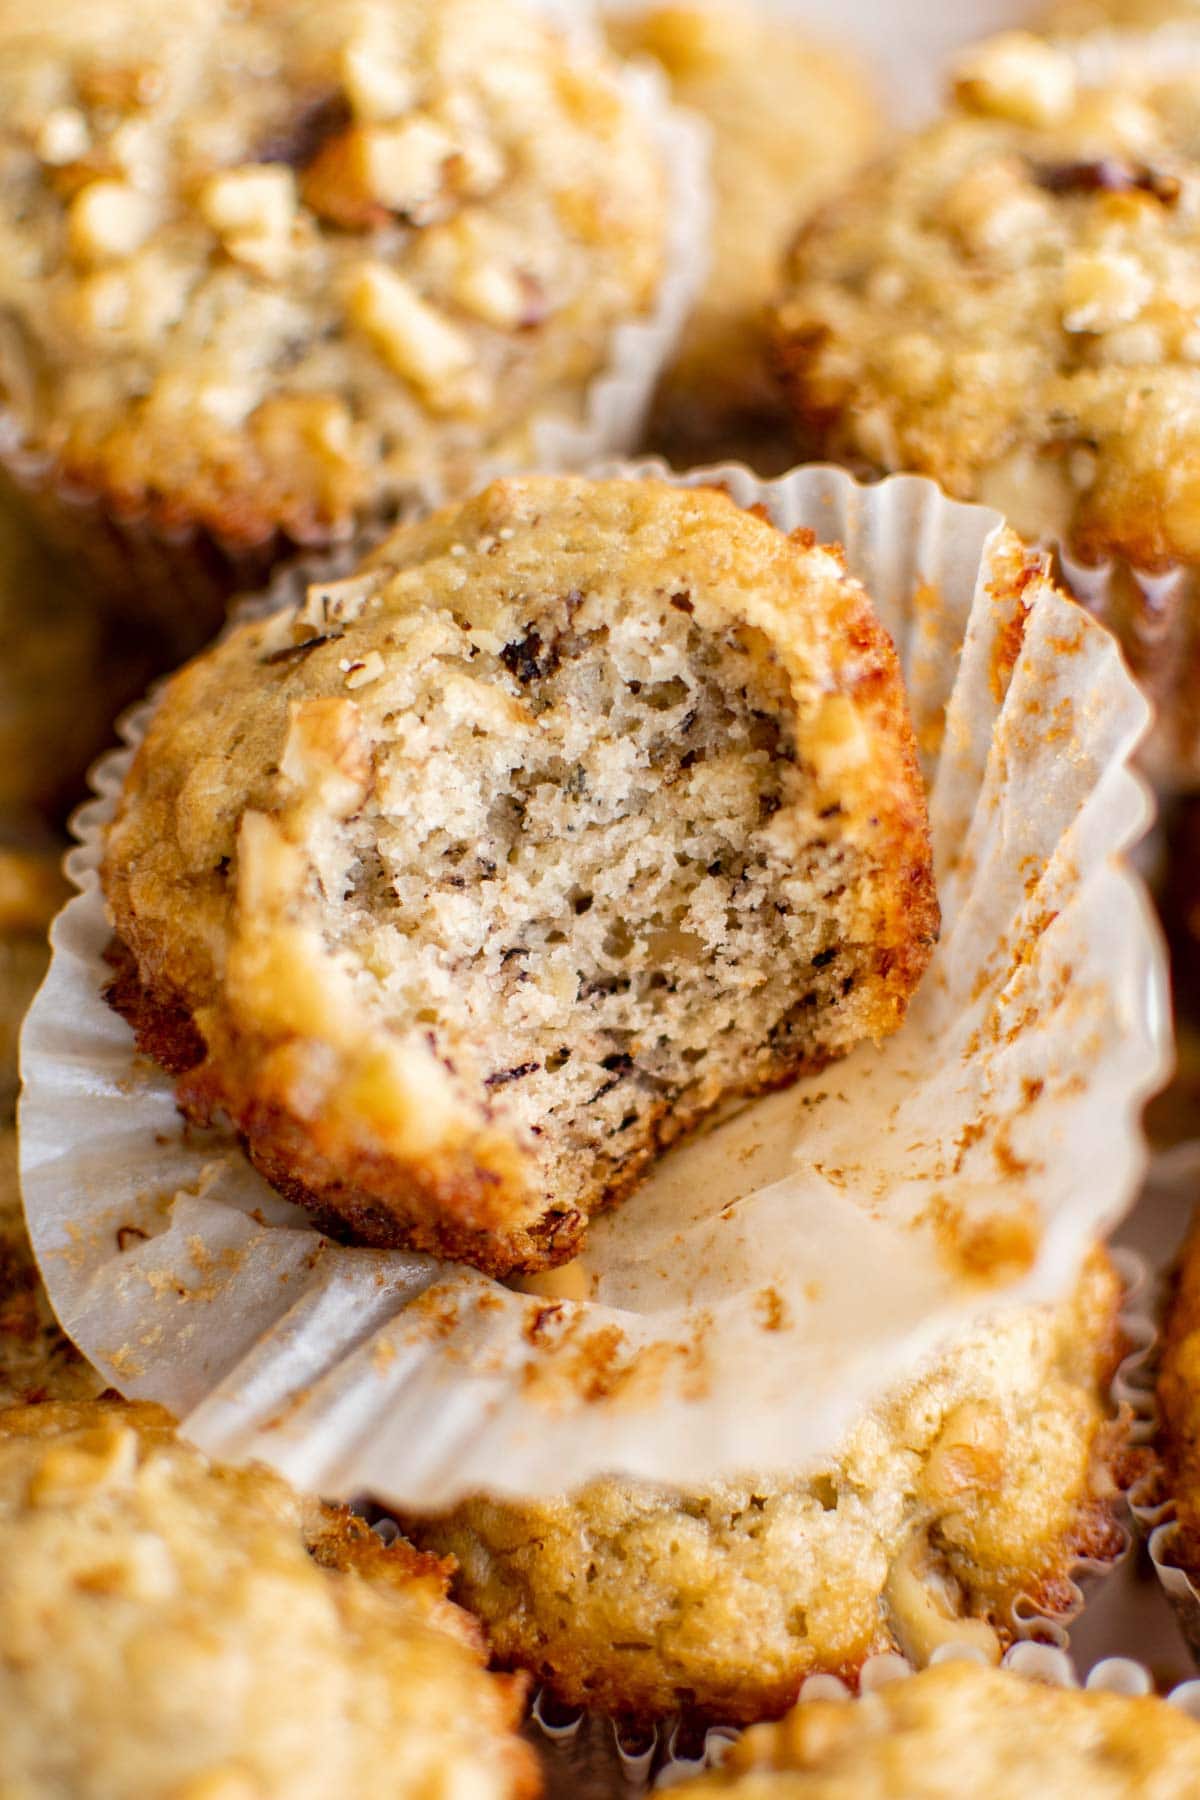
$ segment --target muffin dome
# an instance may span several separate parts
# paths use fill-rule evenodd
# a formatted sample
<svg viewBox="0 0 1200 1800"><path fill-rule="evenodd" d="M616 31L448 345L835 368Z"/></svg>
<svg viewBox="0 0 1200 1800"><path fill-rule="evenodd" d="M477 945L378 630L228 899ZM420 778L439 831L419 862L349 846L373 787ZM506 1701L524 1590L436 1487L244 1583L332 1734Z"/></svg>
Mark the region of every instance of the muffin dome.
<svg viewBox="0 0 1200 1800"><path fill-rule="evenodd" d="M579 414L585 387L606 361L614 328L649 309L664 265L665 195L660 155L645 121L614 82L615 66L564 42L537 13L512 0L251 0L241 3L51 0L34 11L7 0L0 7L0 310L0 388L8 439L49 465L54 481L97 494L110 517L144 519L169 536L204 526L223 544L324 543L383 513L425 481L461 482L490 454L518 455L536 418Z"/></svg>
<svg viewBox="0 0 1200 1800"><path fill-rule="evenodd" d="M1181 1709L1148 1694L1135 1697L1108 1691L1072 1691L1024 1680L1019 1675L953 1662L907 1680L893 1682L853 1706L827 1700L803 1703L777 1725L761 1726L741 1739L720 1769L679 1790L686 1800L725 1795L730 1800L897 1800L941 1800L948 1795L970 1795L973 1800L1020 1800L1034 1792L1044 1800L1069 1800L1078 1793L1092 1800L1156 1800L1193 1790L1200 1781L1200 1726Z"/></svg>
<svg viewBox="0 0 1200 1800"><path fill-rule="evenodd" d="M12 1792L93 1800L161 1800L184 1795L278 1796L280 1800L323 1800L353 1791L404 1800L468 1793L482 1800L523 1800L539 1791L533 1754L514 1734L522 1688L486 1673L478 1626L445 1598L445 1568L401 1541L386 1549L359 1518L304 1500L264 1469L214 1466L174 1436L168 1416L155 1406L50 1403L0 1412L0 1547L6 1572L0 1595L0 1717L6 1782Z"/></svg>
<svg viewBox="0 0 1200 1800"><path fill-rule="evenodd" d="M942 1353L913 1383L854 1427L840 1456L803 1478L767 1472L680 1492L609 1478L561 1499L533 1504L475 1498L444 1517L409 1522L415 1540L458 1561L457 1594L485 1620L502 1661L527 1669L566 1702L646 1719L692 1709L721 1721L750 1721L782 1712L814 1672L855 1677L866 1656L898 1648L920 1666L948 1642L967 1643L994 1660L1013 1634L1013 1603L1023 1595L1046 1614L1071 1603L1070 1567L1079 1556L1111 1557L1125 1541L1114 1517L1113 1456L1121 1437L1106 1392L1112 1368L1118 1283L1105 1256L1095 1255L1073 1296L1059 1307L1013 1309Z"/></svg>
<svg viewBox="0 0 1200 1800"><path fill-rule="evenodd" d="M649 1157L725 1096L777 1085L899 1025L937 925L923 795L896 658L862 588L807 533L791 540L717 491L646 482L535 478L496 484L473 501L397 531L352 578L310 588L306 603L239 630L171 682L135 760L107 843L104 879L113 922L130 964L114 995L155 1055L184 1074L179 1095L196 1117L226 1111L269 1180L374 1244L412 1244L499 1272L563 1261L578 1249L588 1215L626 1193Z"/></svg>
<svg viewBox="0 0 1200 1800"><path fill-rule="evenodd" d="M995 505L1027 538L1058 540L1078 563L1137 570L1140 582L1119 573L1104 603L1134 667L1161 711L1156 767L1171 782L1200 777L1200 728L1194 694L1200 662L1200 615L1191 574L1200 546L1200 54L1168 75L1132 52L1108 86L1084 86L1068 51L1019 33L982 46L961 65L957 107L846 190L796 243L777 320L777 352L803 433L813 433L819 452L867 472L906 470L933 476L954 496Z"/></svg>

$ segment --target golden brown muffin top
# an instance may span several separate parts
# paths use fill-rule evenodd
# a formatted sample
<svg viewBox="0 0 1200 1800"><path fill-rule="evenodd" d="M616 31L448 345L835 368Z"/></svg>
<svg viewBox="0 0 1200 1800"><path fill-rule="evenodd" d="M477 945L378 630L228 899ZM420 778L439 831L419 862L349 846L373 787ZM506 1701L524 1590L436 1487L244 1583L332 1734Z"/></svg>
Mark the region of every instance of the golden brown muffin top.
<svg viewBox="0 0 1200 1800"><path fill-rule="evenodd" d="M353 1793L431 1800L459 1794L507 1800L537 1791L531 1752L512 1735L521 1689L486 1673L478 1628L445 1598L446 1568L401 1542L386 1549L360 1520L303 1501L267 1471L213 1466L175 1437L168 1416L156 1407L103 1403L43 1405L0 1412L0 1557L7 1575L0 1589L0 1735L10 1790L48 1800L309 1800L332 1800Z"/></svg>
<svg viewBox="0 0 1200 1800"><path fill-rule="evenodd" d="M614 84L615 67L564 41L519 0L185 0L165 8L151 0L53 0L35 9L7 0L0 7L0 298L5 317L0 392L21 436L71 479L96 487L119 512L149 510L161 526L200 522L238 541L259 542L277 526L299 540L328 538L432 474L456 478L487 451L518 450L535 415L578 414L584 387L607 359L614 326L648 310L664 264L664 171L648 128Z"/></svg>
<svg viewBox="0 0 1200 1800"><path fill-rule="evenodd" d="M905 469L933 475L954 495L995 504L1028 536L1060 535L1088 562L1115 554L1150 570L1200 556L1200 60L1167 79L1133 56L1108 86L1084 87L1068 51L1016 32L990 41L963 60L953 109L844 192L797 242L777 320L779 357L803 423L815 429L826 452L873 469Z"/></svg>
<svg viewBox="0 0 1200 1800"><path fill-rule="evenodd" d="M953 1661L891 1684L855 1703L820 1701L800 1704L779 1724L758 1726L735 1745L721 1769L681 1789L683 1794L736 1796L736 1800L923 1800L962 1796L980 1800L1162 1800L1194 1791L1200 1782L1200 1724L1158 1698L1063 1690L1036 1684L1009 1673Z"/></svg>

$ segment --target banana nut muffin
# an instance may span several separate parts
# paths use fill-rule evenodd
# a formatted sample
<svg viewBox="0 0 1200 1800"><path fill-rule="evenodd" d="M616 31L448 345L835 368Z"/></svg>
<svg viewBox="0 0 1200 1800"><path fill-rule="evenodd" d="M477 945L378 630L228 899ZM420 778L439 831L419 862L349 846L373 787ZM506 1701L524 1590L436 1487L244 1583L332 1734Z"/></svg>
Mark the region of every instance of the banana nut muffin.
<svg viewBox="0 0 1200 1800"><path fill-rule="evenodd" d="M930 952L937 921L923 793L894 649L838 554L740 509L720 490L545 476L495 484L469 503L400 529L348 580L310 587L304 604L239 629L169 684L128 777L106 848L103 881L124 964L112 994L150 1053L181 1076L180 1105L197 1119L224 1110L268 1180L369 1243L412 1245L499 1272L563 1262L577 1251L590 1213L622 1196L654 1153L724 1096L770 1088L897 1028Z"/></svg>
<svg viewBox="0 0 1200 1800"><path fill-rule="evenodd" d="M1166 1493L1174 1499L1177 1523L1174 1548L1175 1559L1200 1581L1200 1215L1196 1215L1181 1251L1163 1333L1163 1344L1157 1383L1163 1470Z"/></svg>
<svg viewBox="0 0 1200 1800"><path fill-rule="evenodd" d="M1129 57L1107 86L1085 87L1067 50L1018 32L985 43L960 66L957 106L846 189L798 240L776 318L778 358L804 431L815 433L821 453L871 472L903 469L934 476L953 496L995 504L1026 537L1056 537L1082 564L1119 564L1104 610L1161 715L1155 763L1164 778L1191 784L1200 774L1200 607L1194 580L1200 557L1200 53L1171 74L1152 74L1154 58ZM1181 565L1187 578L1174 586L1167 576Z"/></svg>
<svg viewBox="0 0 1200 1800"><path fill-rule="evenodd" d="M1099 30L1118 29L1146 30L1162 25L1171 25L1200 20L1200 5L1197 0L1056 0L1039 22L1048 33L1072 36Z"/></svg>
<svg viewBox="0 0 1200 1800"><path fill-rule="evenodd" d="M49 467L43 490L55 523L122 598L135 570L138 603L211 622L214 597L251 577L291 543L325 544L384 514L428 477L461 483L488 455L521 456L536 418L580 415L588 383L608 363L614 329L651 311L664 267L667 202L661 152L647 123L618 86L616 64L566 41L520 0L114 0L49 0L37 7L0 0L0 392L11 440ZM54 504L65 483L99 497L99 509Z"/></svg>
<svg viewBox="0 0 1200 1800"><path fill-rule="evenodd" d="M1114 1515L1125 1421L1114 1417L1107 1390L1116 1355L1117 1279L1105 1256L1091 1259L1072 1298L1060 1307L1012 1310L942 1355L922 1376L860 1422L829 1467L802 1480L765 1476L679 1493L614 1478L596 1482L575 1496L539 1504L472 1499L444 1517L406 1523L417 1542L458 1560L455 1594L484 1620L502 1664L527 1668L565 1702L647 1719L681 1709L728 1721L750 1721L784 1711L810 1673L831 1672L853 1680L866 1656L898 1648L920 1665L949 1640L971 1642L995 1659L1011 1635L1013 1602L1025 1595L1046 1615L1071 1604L1070 1567L1078 1556L1111 1557L1124 1541Z"/></svg>
<svg viewBox="0 0 1200 1800"><path fill-rule="evenodd" d="M733 1800L952 1800L1169 1800L1200 1789L1200 1723L1160 1698L1042 1686L1010 1673L953 1661L887 1686L851 1705L823 1700L803 1703L778 1724L757 1727L735 1744L721 1768L678 1790L685 1796L727 1795Z"/></svg>
<svg viewBox="0 0 1200 1800"><path fill-rule="evenodd" d="M692 0L612 12L607 20L609 39L622 54L648 54L664 66L677 100L705 117L713 131L714 215L709 276L676 358L661 384L651 436L681 464L726 453L748 439L747 459L761 467L764 434L773 424L783 440L780 400L766 357L765 310L777 287L784 249L801 220L876 145L881 110L864 74L848 58L817 45L786 18L743 0Z"/></svg>
<svg viewBox="0 0 1200 1800"><path fill-rule="evenodd" d="M305 1502L265 1469L215 1467L175 1437L168 1416L158 1408L103 1402L50 1404L0 1411L0 1788L23 1800L333 1800L356 1793L406 1800L447 1800L448 1795L514 1800L539 1789L532 1753L514 1734L523 1688L487 1672L477 1625L445 1598L445 1566L401 1541L387 1548L351 1514Z"/></svg>

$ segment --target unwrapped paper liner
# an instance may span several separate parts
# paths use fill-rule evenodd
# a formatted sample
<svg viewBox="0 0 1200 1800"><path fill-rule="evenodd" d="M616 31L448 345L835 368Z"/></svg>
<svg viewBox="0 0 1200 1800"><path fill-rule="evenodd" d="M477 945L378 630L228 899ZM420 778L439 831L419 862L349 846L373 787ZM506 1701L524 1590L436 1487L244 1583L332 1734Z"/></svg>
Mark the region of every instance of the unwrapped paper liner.
<svg viewBox="0 0 1200 1800"><path fill-rule="evenodd" d="M593 1223L587 1255L593 1298L552 1302L513 1292L471 1269L332 1243L264 1183L231 1140L182 1128L167 1076L135 1055L130 1030L103 1002L109 932L96 876L101 836L132 752L105 758L68 867L81 892L54 925L52 967L27 1021L23 1040L22 1177L31 1234L55 1308L68 1332L122 1392L166 1403L201 1447L227 1459L263 1458L306 1489L433 1511L479 1489L515 1496L557 1493L609 1472L685 1487L739 1471L804 1473L827 1465L850 1427L950 1341L1006 1306L1056 1302L1070 1291L1086 1249L1127 1209L1144 1171L1140 1109L1170 1065L1165 961L1148 897L1119 854L1145 829L1150 801L1128 763L1148 715L1108 633L1042 582L993 513L948 501L931 482L907 476L860 488L843 471L807 468L767 485L732 467L670 478L684 486L722 481L741 504L763 503L779 526L842 542L899 648L931 789L931 822L943 919L942 940L901 1033L754 1105L666 1157L627 1204ZM131 742L146 728L144 708L129 724Z"/></svg>
<svg viewBox="0 0 1200 1800"><path fill-rule="evenodd" d="M0 408L0 479L17 492L49 540L82 560L98 590L115 610L162 627L183 654L190 653L218 629L230 596L268 580L273 569L298 555L327 554L335 571L348 555L371 545L392 522L444 499L448 484L431 473L382 515L359 518L347 543L331 544L322 530L309 545L278 533L256 542L185 524L161 525L148 512L109 508L103 495L63 478L53 456L25 442L15 415ZM705 121L673 104L663 71L647 60L618 65L615 76L629 105L644 118L658 146L667 185L663 274L651 310L614 328L606 363L586 388L576 413L546 414L494 455L481 457L478 480L524 468L579 469L603 456L630 453L639 442L659 377L668 363L707 273L710 251L711 195L708 176L710 133ZM535 0L555 25L584 50L595 43L594 23L572 0ZM5 341L11 359L20 357L21 345Z"/></svg>

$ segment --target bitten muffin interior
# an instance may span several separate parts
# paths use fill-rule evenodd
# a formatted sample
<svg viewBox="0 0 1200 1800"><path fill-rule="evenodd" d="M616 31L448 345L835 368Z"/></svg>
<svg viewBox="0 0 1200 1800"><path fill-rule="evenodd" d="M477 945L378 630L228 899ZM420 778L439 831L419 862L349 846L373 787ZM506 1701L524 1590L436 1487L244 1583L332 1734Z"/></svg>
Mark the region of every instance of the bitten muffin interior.
<svg viewBox="0 0 1200 1800"><path fill-rule="evenodd" d="M270 1180L297 1199L332 1211L367 1242L411 1242L500 1271L563 1259L578 1246L586 1216L626 1191L647 1159L726 1095L755 1092L897 1028L930 950L937 921L924 802L895 653L837 552L786 536L715 491L681 492L661 483L524 478L395 533L355 576L310 588L303 604L239 631L183 671L169 687L134 764L108 844L104 877L113 920L150 1008L116 1000L138 1023L144 1047L186 1077L180 1099L193 1118L227 1112Z"/></svg>
<svg viewBox="0 0 1200 1800"><path fill-rule="evenodd" d="M855 860L812 807L811 783L799 763L787 681L761 631L733 624L718 633L698 625L688 592L637 594L620 614L578 591L529 604L518 635L497 644L444 614L434 623L410 713L395 720L395 763L412 772L401 805L359 820L347 894L328 921L332 944L349 943L377 976L371 1000L394 1030L425 1032L458 1074L483 1085L490 1109L531 1133L544 1179L574 1202L642 1149L666 1113L707 1104L723 1089L826 1054L838 1032L830 1014L850 993L873 944L842 940L835 911ZM785 806L792 814L786 833L771 827Z"/></svg>

